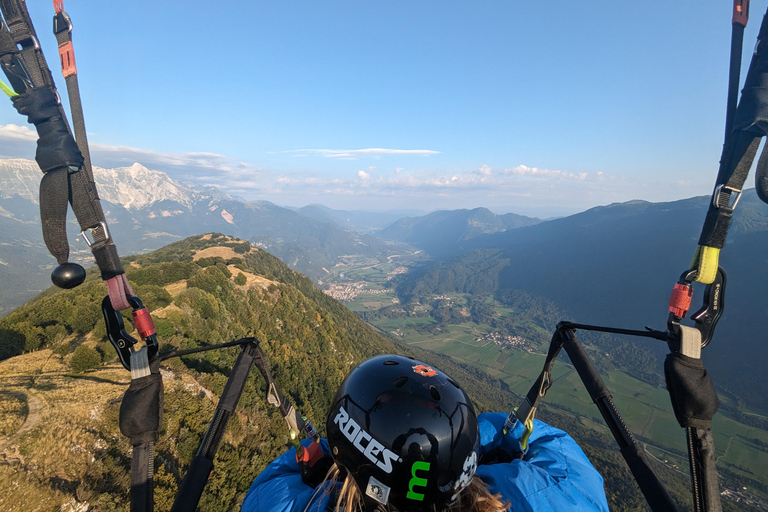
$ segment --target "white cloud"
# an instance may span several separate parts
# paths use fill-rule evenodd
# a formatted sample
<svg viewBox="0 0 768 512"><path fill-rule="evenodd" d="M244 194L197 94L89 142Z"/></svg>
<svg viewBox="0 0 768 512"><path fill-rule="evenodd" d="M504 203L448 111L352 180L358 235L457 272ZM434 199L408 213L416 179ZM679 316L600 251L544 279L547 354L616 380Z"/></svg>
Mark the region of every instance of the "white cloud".
<svg viewBox="0 0 768 512"><path fill-rule="evenodd" d="M503 174L521 176L531 176L554 177L580 180L584 180L588 177L588 173L584 172L580 173L576 173L558 170L542 169L534 167L530 167L523 165L517 165L519 166L509 169L504 169Z"/></svg>
<svg viewBox="0 0 768 512"><path fill-rule="evenodd" d="M486 165L482 165L481 167L477 169L477 173L485 176L489 176L490 175L492 171L490 167Z"/></svg>
<svg viewBox="0 0 768 512"><path fill-rule="evenodd" d="M33 142L37 140L38 136L36 131L28 127L11 124L6 125L0 125L0 138L9 139L29 141Z"/></svg>
<svg viewBox="0 0 768 512"><path fill-rule="evenodd" d="M228 193L242 195L246 199L265 199L276 203L301 205L316 202L339 208L381 209L418 206L427 209L503 205L507 207L548 207L552 205L575 210L595 205L646 197L655 189L670 191L679 179L681 188L690 181L680 175L670 184L661 179L644 187L636 179L603 172L576 172L521 165L505 168L493 168L486 164L465 168L426 168L374 166L346 167L340 162L321 164L315 159L304 159L311 167L299 168L296 160L286 157L305 156L318 156L331 159L383 158L389 155L425 157L438 154L439 151L373 148L348 150L310 149L273 153L268 159L275 161L270 169L259 168L249 163L212 152L169 153L122 146L91 144L92 159L95 165L106 168L123 167L138 162L149 168L162 171L182 182L214 186ZM25 126L0 125L0 155L30 158L34 155L35 131Z"/></svg>
<svg viewBox="0 0 768 512"><path fill-rule="evenodd" d="M362 158L379 158L382 156L396 155L401 156L428 156L441 153L439 151L415 149L416 150L402 149L370 148L364 149L303 149L286 151L286 153L292 153L303 154L312 153L319 154L326 158L347 159L352 160Z"/></svg>

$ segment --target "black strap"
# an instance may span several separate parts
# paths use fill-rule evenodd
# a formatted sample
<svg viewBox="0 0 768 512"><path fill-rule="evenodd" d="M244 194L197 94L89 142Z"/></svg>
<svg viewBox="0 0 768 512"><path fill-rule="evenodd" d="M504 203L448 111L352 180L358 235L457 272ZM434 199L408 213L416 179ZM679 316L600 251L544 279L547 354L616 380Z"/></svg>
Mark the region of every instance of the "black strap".
<svg viewBox="0 0 768 512"><path fill-rule="evenodd" d="M69 16L65 11L59 10L54 18L54 32L59 48L59 52L62 63L62 72L65 78L68 94L75 138L84 160L84 168L89 179L93 181L92 169L82 106L72 44L72 24Z"/></svg>
<svg viewBox="0 0 768 512"><path fill-rule="evenodd" d="M36 159L43 173L56 173L53 177L42 180L40 191L40 204L44 239L48 248L60 265L68 260L69 248L66 231L66 202L70 203L83 233L89 233L90 239L86 237L103 279L107 280L124 273L115 247L110 235L93 179L77 83L75 73L67 77L70 101L73 107L75 127L79 140L74 139L54 86L50 71L40 50L37 37L25 6L20 0L0 0L0 4L6 23L0 30L0 58L5 72L18 95L13 98L13 104L21 114L27 116L29 122L35 125L39 135ZM71 24L66 13L60 12L57 16L57 36L61 43L71 42L70 34Z"/></svg>
<svg viewBox="0 0 768 512"><path fill-rule="evenodd" d="M152 512L154 507L153 492L153 447L158 438L162 420L164 393L162 378L159 372L160 359L155 356L150 364L147 358L148 351L146 347L131 355L131 383L122 400L119 416L119 425L121 433L129 439L133 447L133 454L131 464L131 512Z"/></svg>
<svg viewBox="0 0 768 512"><path fill-rule="evenodd" d="M241 344L243 348L234 365L218 404L211 422L201 442L200 446L180 487L170 512L195 512L205 486L213 468L213 461L228 422L234 412L248 378L249 372L255 361L259 341L255 338L244 338L235 343Z"/></svg>
<svg viewBox="0 0 768 512"><path fill-rule="evenodd" d="M755 182L756 190L759 197L763 202L768 203L768 151L764 148L759 159L756 171Z"/></svg>
<svg viewBox="0 0 768 512"><path fill-rule="evenodd" d="M153 479L153 467L154 463L153 446L153 442L139 445L133 447L131 463L131 489L130 493L131 499L131 512L153 512L154 508L154 503L153 494L154 490Z"/></svg>
<svg viewBox="0 0 768 512"><path fill-rule="evenodd" d="M648 458L619 413L604 382L593 366L575 334L575 327L604 332L614 332L660 338L662 334L655 331L636 331L562 322L557 327L552 339L542 372L528 393L523 403L517 410L516 417L525 423L534 416L536 409L552 383L551 370L555 360L562 349L566 351L581 380L604 419L619 447L621 453L640 488L652 511L673 511L678 510L676 503L652 469Z"/></svg>
<svg viewBox="0 0 768 512"><path fill-rule="evenodd" d="M269 367L269 363L266 356L260 347L256 346L254 350L254 363L264 378L267 384L267 401L271 404L279 409L290 429L298 435L305 426L305 421L296 410L290 401L277 386L274 380Z"/></svg>
<svg viewBox="0 0 768 512"><path fill-rule="evenodd" d="M21 48L19 54L34 84L53 86L54 82L51 74L39 45L39 41L25 5L19 0L0 0L0 6L12 39L17 48Z"/></svg>
<svg viewBox="0 0 768 512"><path fill-rule="evenodd" d="M734 209L736 205L734 199L740 195L755 157L761 138L749 132L738 132L733 143L726 146L726 154L723 158L712 198L699 239L699 245L721 249L725 246L726 237Z"/></svg>
<svg viewBox="0 0 768 512"><path fill-rule="evenodd" d="M719 490L719 483L718 474L716 470L714 438L710 429L688 428L686 430L689 459L691 467L691 477L693 497L694 512L722 512L722 505Z"/></svg>
<svg viewBox="0 0 768 512"><path fill-rule="evenodd" d="M758 44L750 64L739 104L735 114L731 114L731 97L733 93L734 60L740 60L740 55L731 55L731 78L729 86L729 110L726 123L726 139L713 194L699 241L699 245L721 249L724 245L736 198L740 195L756 154L761 138L768 133L768 47L766 47L768 35L768 12L763 19L758 38ZM756 176L758 180L766 175L764 171ZM738 33L737 24L734 24L734 35Z"/></svg>

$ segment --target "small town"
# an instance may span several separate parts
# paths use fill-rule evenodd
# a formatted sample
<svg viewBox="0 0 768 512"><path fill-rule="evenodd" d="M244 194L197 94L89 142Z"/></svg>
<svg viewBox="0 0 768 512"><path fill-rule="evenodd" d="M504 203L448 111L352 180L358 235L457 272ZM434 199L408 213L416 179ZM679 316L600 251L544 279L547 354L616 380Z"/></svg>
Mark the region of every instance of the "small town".
<svg viewBox="0 0 768 512"><path fill-rule="evenodd" d="M374 295L387 293L385 290L365 288L367 283L363 282L356 282L356 283L340 285L338 284L330 284L328 289L323 290L326 294L339 301L344 302L351 302L359 295L363 293Z"/></svg>
<svg viewBox="0 0 768 512"><path fill-rule="evenodd" d="M742 492L747 490L747 487L743 487L742 490L733 489L725 489L720 493L723 498L738 503L742 503L751 507L755 507L760 510L768 510L768 503L757 499Z"/></svg>
<svg viewBox="0 0 768 512"><path fill-rule="evenodd" d="M532 348L528 346L523 338L519 336L515 336L504 334L497 332L493 332L484 335L484 336L476 338L476 342L486 343L493 343L503 348L509 348L514 347L522 349L532 354Z"/></svg>

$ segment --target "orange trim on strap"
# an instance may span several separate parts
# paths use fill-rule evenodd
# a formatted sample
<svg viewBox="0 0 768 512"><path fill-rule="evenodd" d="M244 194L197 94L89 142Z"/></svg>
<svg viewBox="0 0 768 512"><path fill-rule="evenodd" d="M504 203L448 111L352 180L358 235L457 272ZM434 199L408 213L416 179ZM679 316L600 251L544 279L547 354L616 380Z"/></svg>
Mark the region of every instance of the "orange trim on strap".
<svg viewBox="0 0 768 512"><path fill-rule="evenodd" d="M63 0L53 0L53 2L54 8L56 13L59 13L63 11Z"/></svg>
<svg viewBox="0 0 768 512"><path fill-rule="evenodd" d="M749 11L749 0L734 0L734 6L733 13L732 24L738 24L744 27L746 27L748 21Z"/></svg>
<svg viewBox="0 0 768 512"><path fill-rule="evenodd" d="M58 46L63 76L66 78L72 75L76 75L77 73L73 46L71 41L67 41Z"/></svg>

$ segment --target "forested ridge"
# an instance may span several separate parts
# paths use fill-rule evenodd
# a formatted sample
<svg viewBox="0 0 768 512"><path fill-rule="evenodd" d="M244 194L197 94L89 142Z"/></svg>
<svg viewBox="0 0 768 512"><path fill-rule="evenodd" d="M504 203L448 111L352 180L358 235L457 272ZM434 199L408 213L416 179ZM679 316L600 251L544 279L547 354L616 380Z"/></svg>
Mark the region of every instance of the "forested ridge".
<svg viewBox="0 0 768 512"><path fill-rule="evenodd" d="M463 384L481 411L509 411L520 403L520 397L512 394L502 382L477 369L460 365L440 355L401 345L378 334L344 306L316 288L308 278L292 270L266 252L235 238L215 234L189 238L152 253L123 259L127 276L155 319L161 352L223 342L246 336L257 336L269 360L276 383L323 432L326 410L340 382L352 366L373 354L395 352L422 358L447 371ZM51 376L40 370L25 376L0 374L0 393L24 393L44 398L50 390L89 381L114 392L96 407L100 411L88 425L47 423L17 439L19 459L0 467L0 483L11 489L16 478L35 483L41 492L67 496L96 510L128 510L129 464L130 447L118 430L117 419L122 385L99 374L105 368L124 373L105 335L100 307L105 288L95 273L80 287L71 291L49 290L0 320L0 358L10 363L19 357L40 356L70 370ZM232 348L167 361L163 368L166 392L163 428L155 449L157 511L168 510L210 419L216 403L199 390L220 394L239 350ZM208 511L236 510L254 477L287 446L287 429L279 413L265 401L265 383L259 374L253 371L217 456L214 471L199 508ZM609 499L614 510L644 510L644 501L608 433L592 429L565 411L544 406L538 417L566 430L576 438L604 476ZM81 458L71 457L74 449L61 438L64 429L82 429L94 447ZM677 496L686 495L687 478L664 468L659 468ZM46 452L70 453L68 466L43 463ZM35 510L33 503L18 510Z"/></svg>

